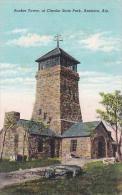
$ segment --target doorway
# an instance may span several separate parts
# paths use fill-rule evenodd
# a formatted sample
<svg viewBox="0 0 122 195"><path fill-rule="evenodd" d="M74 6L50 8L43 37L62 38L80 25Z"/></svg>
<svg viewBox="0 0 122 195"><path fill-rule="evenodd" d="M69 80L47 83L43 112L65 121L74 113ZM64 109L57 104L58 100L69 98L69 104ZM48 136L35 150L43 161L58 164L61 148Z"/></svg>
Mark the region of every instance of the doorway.
<svg viewBox="0 0 122 195"><path fill-rule="evenodd" d="M105 143L104 138L103 140L99 140L98 143L98 158L104 158L105 156Z"/></svg>
<svg viewBox="0 0 122 195"><path fill-rule="evenodd" d="M50 141L50 154L51 158L55 157L55 139L52 138Z"/></svg>
<svg viewBox="0 0 122 195"><path fill-rule="evenodd" d="M92 148L91 152L92 150L91 154L92 158L96 159L101 158L107 157L106 156L106 147L105 138L102 136L94 138L93 142L92 143Z"/></svg>

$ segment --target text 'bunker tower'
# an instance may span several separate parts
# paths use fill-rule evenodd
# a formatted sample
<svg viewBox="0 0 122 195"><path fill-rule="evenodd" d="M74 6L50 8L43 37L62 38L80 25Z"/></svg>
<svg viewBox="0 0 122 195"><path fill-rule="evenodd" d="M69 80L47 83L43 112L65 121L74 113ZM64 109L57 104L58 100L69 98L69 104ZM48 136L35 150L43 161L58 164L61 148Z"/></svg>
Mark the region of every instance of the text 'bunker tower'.
<svg viewBox="0 0 122 195"><path fill-rule="evenodd" d="M38 63L38 71L36 75L37 82L36 91L36 99L33 111L32 118L34 120L39 120L39 119L49 125L50 128L56 132L56 133L61 134L66 130L73 124L76 122L81 122L82 118L79 101L78 83L79 79L79 75L77 72L77 64L79 64L79 61L78 61L63 50L59 47L59 44L60 38L57 34L56 38L57 42L57 47L35 61Z"/></svg>

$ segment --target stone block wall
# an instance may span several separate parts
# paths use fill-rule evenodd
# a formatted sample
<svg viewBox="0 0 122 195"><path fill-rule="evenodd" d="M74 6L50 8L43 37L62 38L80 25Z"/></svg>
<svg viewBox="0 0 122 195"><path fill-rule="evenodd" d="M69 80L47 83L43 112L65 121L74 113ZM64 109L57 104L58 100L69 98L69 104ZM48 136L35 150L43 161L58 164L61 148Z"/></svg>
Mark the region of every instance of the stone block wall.
<svg viewBox="0 0 122 195"><path fill-rule="evenodd" d="M51 156L51 152L50 139L49 137L44 137L44 136L42 137L38 135L30 135L29 138L29 156L32 158L38 158L45 157L49 157ZM43 143L43 148L41 152L39 151L38 150L38 145L39 141L42 141Z"/></svg>
<svg viewBox="0 0 122 195"><path fill-rule="evenodd" d="M29 156L32 157L36 157L34 158L41 157L59 157L60 153L60 142L61 140L56 138L43 136L35 135L30 135L29 138ZM38 144L41 139L43 143L43 151L41 152L38 151Z"/></svg>
<svg viewBox="0 0 122 195"><path fill-rule="evenodd" d="M20 139L18 138L21 137L23 135L23 131L22 130L20 131L17 130L17 122L20 118L20 113L18 112L13 111L5 113L4 126L0 136L1 143L0 146L1 144L1 149L0 149L2 153L2 149L3 151L3 158L10 159L10 157L14 156L14 158L17 154L18 152L18 149L20 149L19 144ZM4 144L4 148L3 146Z"/></svg>
<svg viewBox="0 0 122 195"><path fill-rule="evenodd" d="M56 66L42 70L39 70L37 73L36 77L37 81L36 92L36 99L33 111L32 118L34 120L40 120L44 122L45 124L49 124L51 129L52 129L57 133L59 133L61 128L60 117L60 66Z"/></svg>
<svg viewBox="0 0 122 195"><path fill-rule="evenodd" d="M102 151L103 154L101 154L102 157L102 155L105 157L112 157L113 155L112 140L110 133L111 132L108 132L103 124L101 123L94 131L92 135L91 136L91 145L92 143L91 150L91 154L92 158L99 158L99 143L101 143Z"/></svg>
<svg viewBox="0 0 122 195"><path fill-rule="evenodd" d="M61 111L61 129L62 133L70 127L76 122L80 122L82 121L82 117L81 112L79 100L79 93L78 88L79 74L75 72L70 69L65 67L61 67L61 73L60 82L61 80L60 89L61 97L60 101L61 101L60 107Z"/></svg>
<svg viewBox="0 0 122 195"><path fill-rule="evenodd" d="M16 130L18 137L18 145L17 154L21 155L24 156L22 155L29 157L29 150L28 152L29 148L28 139L29 135L27 131L24 127L18 127Z"/></svg>
<svg viewBox="0 0 122 195"><path fill-rule="evenodd" d="M9 158L13 157L17 158L17 155L21 155L22 156L23 154L28 157L28 147L27 134L25 137L25 131L22 127L16 128L18 127L14 128L16 127L8 129L7 130L7 131L4 129L2 137L4 136L5 130L6 132L4 145L3 152L3 158L6 159L11 159ZM2 138L1 146L1 150L2 150L2 146L3 140Z"/></svg>
<svg viewBox="0 0 122 195"><path fill-rule="evenodd" d="M66 138L62 139L62 158L64 158L70 156L71 154L70 147L71 149L71 140L77 140L77 148L75 154L76 155L80 157L90 157L91 159L91 142L90 137L77 137L75 138Z"/></svg>

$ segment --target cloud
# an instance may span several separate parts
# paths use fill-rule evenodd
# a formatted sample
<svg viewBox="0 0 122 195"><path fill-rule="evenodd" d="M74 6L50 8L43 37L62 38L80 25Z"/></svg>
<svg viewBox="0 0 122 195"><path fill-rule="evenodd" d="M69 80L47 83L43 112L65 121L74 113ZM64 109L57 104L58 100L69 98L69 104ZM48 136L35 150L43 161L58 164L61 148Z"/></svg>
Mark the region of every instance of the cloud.
<svg viewBox="0 0 122 195"><path fill-rule="evenodd" d="M19 76L24 77L28 75L29 73L29 75L34 77L34 74L36 70L36 67L29 65L21 65L17 64L5 63L0 63L0 74L1 80L2 80L6 78L14 78Z"/></svg>
<svg viewBox="0 0 122 195"><path fill-rule="evenodd" d="M24 34L28 32L28 29L24 28L17 28L13 29L11 32L10 30L10 34Z"/></svg>
<svg viewBox="0 0 122 195"><path fill-rule="evenodd" d="M16 64L4 63L0 63L0 72L3 70L12 68L10 69L12 69L16 67L17 65Z"/></svg>
<svg viewBox="0 0 122 195"><path fill-rule="evenodd" d="M22 87L27 87L28 85L32 86L32 88L34 87L35 83L35 76L34 78L35 72L35 67L28 65L23 65L7 63L0 63L0 88L10 88L15 87L16 89L18 85Z"/></svg>
<svg viewBox="0 0 122 195"><path fill-rule="evenodd" d="M34 83L35 81L35 79L33 78L28 77L24 78L20 77L15 77L17 78L7 78L3 80L0 80L0 84L2 85L3 84L7 84L11 85L12 84L17 84L15 83L19 84L22 84L24 81L25 84L29 84L29 85Z"/></svg>
<svg viewBox="0 0 122 195"><path fill-rule="evenodd" d="M80 71L79 73L80 77L80 81L79 86L81 91L91 95L97 94L101 91L111 91L117 89L121 89L122 81L122 76L110 73L93 71ZM15 87L15 89L18 85L22 87L27 89L27 86L32 85L32 91L35 84L35 77L36 67L29 65L23 65L7 63L0 63L0 78L1 76L0 83L0 87L6 88L11 87Z"/></svg>
<svg viewBox="0 0 122 195"><path fill-rule="evenodd" d="M35 93L35 87L36 81L34 77L33 78L31 77L26 77L28 76L24 77L18 76L19 77L11 78L7 78L0 80L0 88L1 94L3 94L8 91L9 93L9 91L13 91L18 92L16 91L21 91L22 95L25 90L27 92L25 93L29 93L31 92Z"/></svg>
<svg viewBox="0 0 122 195"><path fill-rule="evenodd" d="M112 66L110 65L114 66L119 65L117 66L121 65L122 67L122 59L116 60L111 60L107 59L109 60L104 61L104 64L108 66Z"/></svg>
<svg viewBox="0 0 122 195"><path fill-rule="evenodd" d="M83 92L87 94L88 95L95 96L101 92L101 91L108 92L115 90L121 90L122 82L122 76L120 75L104 73L100 72L90 71L81 71L83 72L79 72L80 76L80 85L79 85L81 93Z"/></svg>
<svg viewBox="0 0 122 195"><path fill-rule="evenodd" d="M4 72L7 71L11 71L9 70L18 71L28 72L29 70L29 72L35 69L33 66L25 64L25 65L16 64L8 63L0 63L0 74L3 70Z"/></svg>
<svg viewBox="0 0 122 195"><path fill-rule="evenodd" d="M111 31L102 31L99 29L93 30L85 29L84 31L80 30L75 32L71 31L66 31L68 32L63 33L63 37L65 41L66 39L66 45L64 41L64 44L66 48L67 48L67 43L70 44L70 48L67 49L71 49L79 50L80 53L82 48L83 51L89 50L88 51L96 52L98 51L107 53L115 51L121 51L122 49L122 39L120 35L113 35Z"/></svg>
<svg viewBox="0 0 122 195"><path fill-rule="evenodd" d="M5 44L10 45L14 45L22 47L34 47L42 45L47 45L50 41L51 43L52 37L53 36L47 35L41 35L34 33L28 33L25 35L23 35L16 39L11 40L7 41L7 43Z"/></svg>
<svg viewBox="0 0 122 195"><path fill-rule="evenodd" d="M87 33L88 32L85 32L80 30L75 32L71 31L68 31L63 33L62 36L62 37L66 37L66 40L74 40L72 41L77 40L81 39L81 37L85 37Z"/></svg>
<svg viewBox="0 0 122 195"><path fill-rule="evenodd" d="M80 40L79 42L82 46L82 47L93 51L97 51L110 52L119 50L121 46L120 45L120 41L122 41L118 38L112 37L109 35L108 37L108 34L104 32L100 32L102 33L97 33L90 35L89 36L85 38Z"/></svg>

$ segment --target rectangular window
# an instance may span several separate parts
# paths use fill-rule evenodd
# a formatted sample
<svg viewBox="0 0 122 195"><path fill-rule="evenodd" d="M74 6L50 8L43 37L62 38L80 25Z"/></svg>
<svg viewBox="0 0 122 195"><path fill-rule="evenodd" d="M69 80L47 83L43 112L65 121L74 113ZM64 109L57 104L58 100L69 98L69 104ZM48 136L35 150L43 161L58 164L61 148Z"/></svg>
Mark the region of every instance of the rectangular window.
<svg viewBox="0 0 122 195"><path fill-rule="evenodd" d="M38 152L43 152L43 139L39 139L38 142Z"/></svg>
<svg viewBox="0 0 122 195"><path fill-rule="evenodd" d="M42 110L40 108L39 110L39 115L43 114L42 113Z"/></svg>
<svg viewBox="0 0 122 195"><path fill-rule="evenodd" d="M75 152L77 148L77 140L71 140L70 152Z"/></svg>
<svg viewBox="0 0 122 195"><path fill-rule="evenodd" d="M15 134L14 139L14 150L16 156L18 152L18 148L19 136L18 134Z"/></svg>
<svg viewBox="0 0 122 195"><path fill-rule="evenodd" d="M52 119L53 118L49 117L48 124L50 124Z"/></svg>
<svg viewBox="0 0 122 195"><path fill-rule="evenodd" d="M45 121L47 117L47 113L44 113L44 119Z"/></svg>
<svg viewBox="0 0 122 195"><path fill-rule="evenodd" d="M15 147L18 147L18 142L19 138L18 134L15 134L14 139L14 143Z"/></svg>

